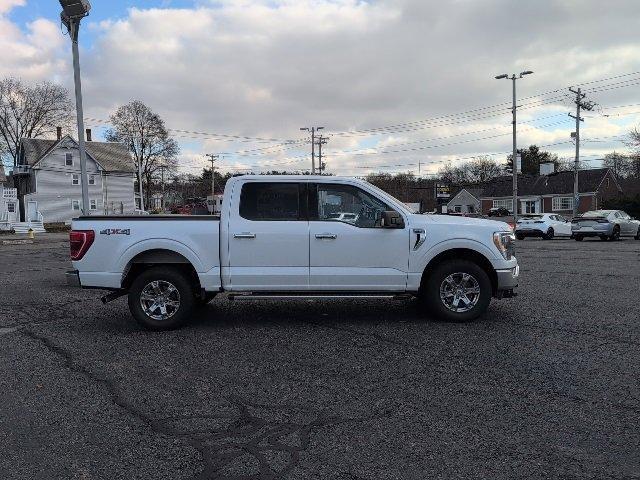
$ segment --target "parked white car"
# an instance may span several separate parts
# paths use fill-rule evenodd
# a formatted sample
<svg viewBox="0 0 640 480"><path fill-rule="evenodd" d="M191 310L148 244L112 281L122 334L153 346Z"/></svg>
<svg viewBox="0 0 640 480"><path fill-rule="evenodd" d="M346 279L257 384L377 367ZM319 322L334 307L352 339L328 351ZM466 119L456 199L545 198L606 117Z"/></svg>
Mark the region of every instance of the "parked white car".
<svg viewBox="0 0 640 480"><path fill-rule="evenodd" d="M421 298L428 314L453 321L473 320L486 311L492 297L513 297L519 276L519 267L514 254L514 234L506 223L491 220L414 214L400 201L365 181L346 177L308 176L258 176L233 177L226 184L220 216L91 216L74 219L70 236L73 271L68 274L69 283L85 287L112 290L103 302L127 294L132 315L142 326L157 330L174 328L187 321L194 306L205 303L219 293L228 291L230 299L243 300L281 298L403 298L413 296Z"/></svg>
<svg viewBox="0 0 640 480"><path fill-rule="evenodd" d="M540 237L546 240L552 239L557 236L570 237L572 234L571 223L561 215L550 213L542 214L528 214L524 215L518 219L515 229L515 235L518 240L522 240L526 237Z"/></svg>

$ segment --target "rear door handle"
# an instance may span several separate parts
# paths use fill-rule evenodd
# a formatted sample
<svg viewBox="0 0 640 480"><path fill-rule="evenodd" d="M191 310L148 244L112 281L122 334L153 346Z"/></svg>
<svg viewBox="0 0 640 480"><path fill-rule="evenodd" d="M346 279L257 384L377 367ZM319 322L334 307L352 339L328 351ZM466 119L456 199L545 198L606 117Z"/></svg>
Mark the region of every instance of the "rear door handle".
<svg viewBox="0 0 640 480"><path fill-rule="evenodd" d="M252 239L256 237L256 235L252 233L244 232L246 233L237 233L233 235L234 238L243 239Z"/></svg>
<svg viewBox="0 0 640 480"><path fill-rule="evenodd" d="M322 234L317 234L316 233L315 238L320 239L336 239L337 237L337 235L336 234L324 233Z"/></svg>

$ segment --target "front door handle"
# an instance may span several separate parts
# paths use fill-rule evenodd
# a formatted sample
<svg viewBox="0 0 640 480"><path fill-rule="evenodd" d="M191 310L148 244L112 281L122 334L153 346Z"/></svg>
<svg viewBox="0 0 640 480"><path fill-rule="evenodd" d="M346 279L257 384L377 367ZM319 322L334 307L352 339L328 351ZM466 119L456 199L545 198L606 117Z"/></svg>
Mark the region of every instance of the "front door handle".
<svg viewBox="0 0 640 480"><path fill-rule="evenodd" d="M237 233L233 235L234 238L243 239L252 239L256 237L257 236L253 233L243 232L245 233Z"/></svg>
<svg viewBox="0 0 640 480"><path fill-rule="evenodd" d="M337 237L337 235L336 234L324 233L322 234L317 234L316 233L315 238L320 239L336 239Z"/></svg>

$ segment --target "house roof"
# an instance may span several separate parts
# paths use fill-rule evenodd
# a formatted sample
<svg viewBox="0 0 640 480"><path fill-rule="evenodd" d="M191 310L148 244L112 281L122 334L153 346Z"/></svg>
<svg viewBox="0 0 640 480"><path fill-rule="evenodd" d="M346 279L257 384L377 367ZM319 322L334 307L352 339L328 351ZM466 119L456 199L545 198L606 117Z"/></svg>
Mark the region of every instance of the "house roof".
<svg viewBox="0 0 640 480"><path fill-rule="evenodd" d="M1 163L0 166L0 184L4 183L7 180L5 172L4 167Z"/></svg>
<svg viewBox="0 0 640 480"><path fill-rule="evenodd" d="M450 203L454 201L461 193L465 191L478 200L482 197L483 189L478 187L462 187L452 196L449 202Z"/></svg>
<svg viewBox="0 0 640 480"><path fill-rule="evenodd" d="M134 172L134 167L132 159L127 149L123 144L111 142L85 142L87 152L106 172ZM26 138L21 141L24 156L24 160L27 164L32 166L36 164L61 141L54 140Z"/></svg>
<svg viewBox="0 0 640 480"><path fill-rule="evenodd" d="M574 172L567 171L553 173L548 175L526 175L522 174L518 175L518 196L536 195L546 195L567 194L573 192ZM593 192L597 191L602 181L609 171L609 168L600 168L596 169L582 170L579 173L579 193ZM512 195L513 191L513 177L510 175L495 178L487 183L481 196L484 198L499 197L507 197Z"/></svg>

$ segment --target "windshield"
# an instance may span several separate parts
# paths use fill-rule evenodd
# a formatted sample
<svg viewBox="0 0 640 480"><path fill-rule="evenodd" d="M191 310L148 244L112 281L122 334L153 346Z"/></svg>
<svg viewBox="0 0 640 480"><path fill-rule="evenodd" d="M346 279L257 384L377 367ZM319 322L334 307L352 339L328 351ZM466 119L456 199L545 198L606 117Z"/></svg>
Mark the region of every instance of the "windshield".
<svg viewBox="0 0 640 480"><path fill-rule="evenodd" d="M586 217L592 217L590 218L597 217L605 217L607 216L609 212L605 211L588 211L590 212L586 212L581 216Z"/></svg>

